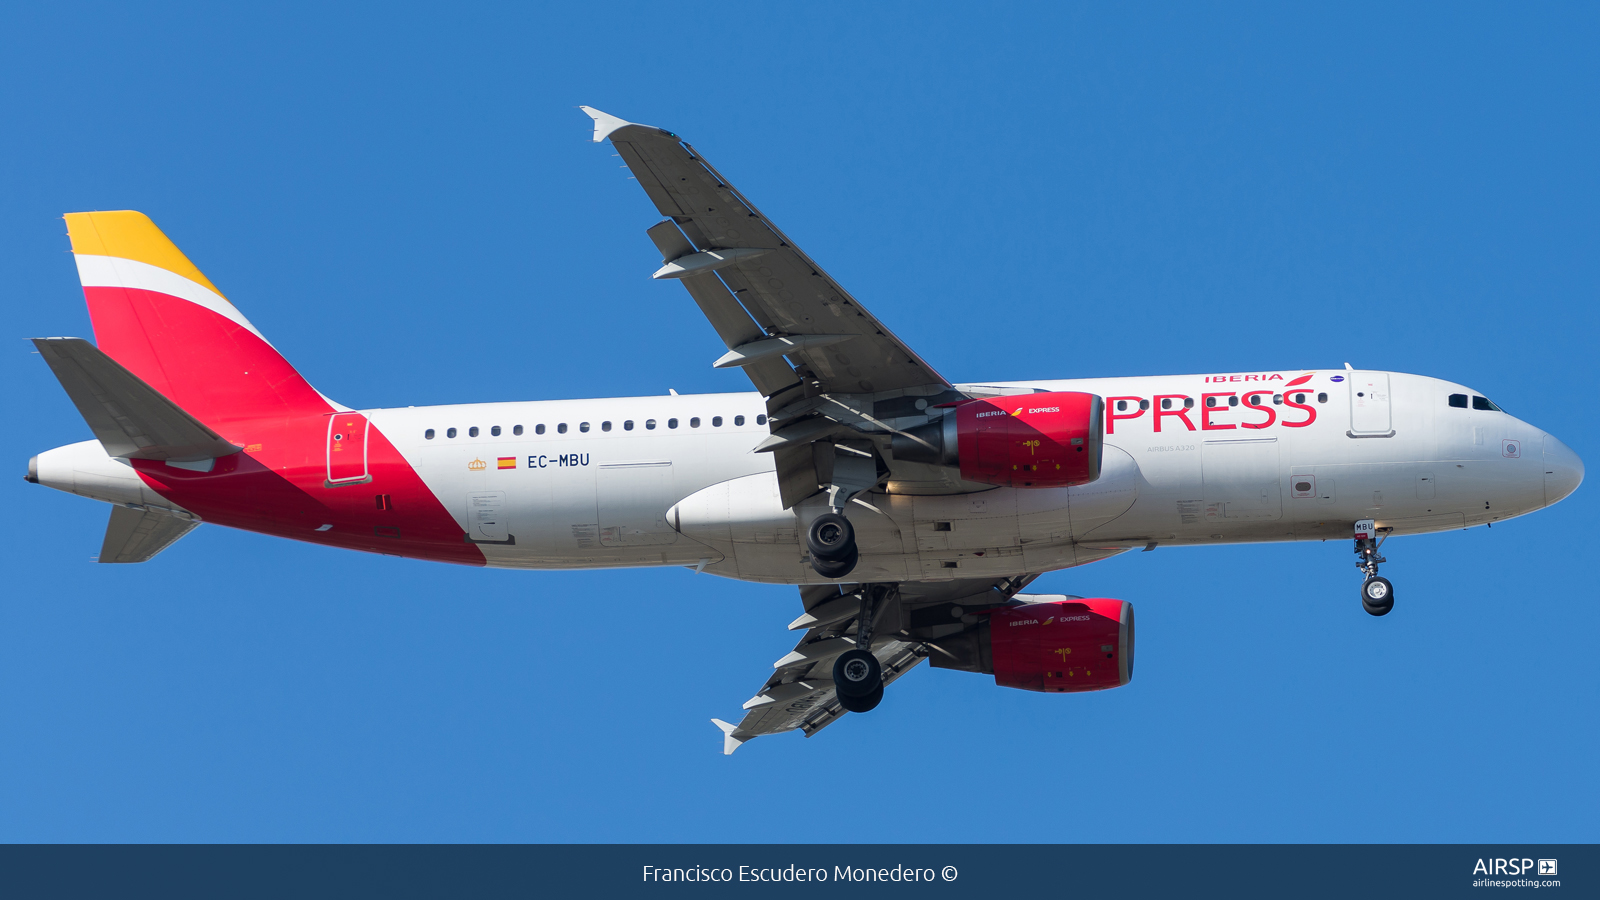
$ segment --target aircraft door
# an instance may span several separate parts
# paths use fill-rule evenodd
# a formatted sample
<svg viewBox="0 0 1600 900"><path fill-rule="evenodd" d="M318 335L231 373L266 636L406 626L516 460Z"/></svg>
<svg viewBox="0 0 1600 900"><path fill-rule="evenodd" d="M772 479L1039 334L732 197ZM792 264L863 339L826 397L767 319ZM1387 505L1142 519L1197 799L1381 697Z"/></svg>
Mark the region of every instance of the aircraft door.
<svg viewBox="0 0 1600 900"><path fill-rule="evenodd" d="M597 498L600 544L607 547L623 547L673 544L679 535L666 521L665 513L678 498L673 496L672 464L669 460L608 463L600 465L597 472Z"/></svg>
<svg viewBox="0 0 1600 900"><path fill-rule="evenodd" d="M1206 521L1259 519L1274 520L1282 516L1282 506L1279 446L1276 438L1205 441L1202 448L1203 511Z"/></svg>
<svg viewBox="0 0 1600 900"><path fill-rule="evenodd" d="M1386 372L1351 371L1347 373L1349 380L1351 419L1350 436L1373 437L1393 437L1389 376Z"/></svg>
<svg viewBox="0 0 1600 900"><path fill-rule="evenodd" d="M367 418L359 413L349 412L329 416L326 453L327 463L326 487L365 483L371 480L367 470L367 433L370 426Z"/></svg>

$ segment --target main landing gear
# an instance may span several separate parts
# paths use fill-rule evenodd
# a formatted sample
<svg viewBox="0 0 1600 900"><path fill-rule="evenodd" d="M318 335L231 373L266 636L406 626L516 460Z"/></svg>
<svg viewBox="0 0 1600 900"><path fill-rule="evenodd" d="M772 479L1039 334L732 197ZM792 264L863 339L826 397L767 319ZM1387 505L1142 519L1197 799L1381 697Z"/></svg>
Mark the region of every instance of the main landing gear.
<svg viewBox="0 0 1600 900"><path fill-rule="evenodd" d="M1355 552L1358 557L1357 566L1366 576L1361 588L1362 606L1367 613L1373 616L1384 616L1392 610L1394 603L1394 588L1389 580L1378 575L1378 564L1388 561L1378 552L1384 538L1379 536L1373 520L1366 519L1355 522Z"/></svg>
<svg viewBox="0 0 1600 900"><path fill-rule="evenodd" d="M828 579L842 578L853 570L859 559L853 527L847 518L838 512L828 512L816 517L806 532L806 546L811 558L811 565L817 573Z"/></svg>
<svg viewBox="0 0 1600 900"><path fill-rule="evenodd" d="M878 483L879 475L876 451L869 442L838 441L831 444L834 456L831 481L826 487L828 511L812 522L806 533L806 546L811 558L811 565L823 578L834 579L843 578L854 569L859 559L853 527L842 512L855 496L869 490Z"/></svg>
<svg viewBox="0 0 1600 900"><path fill-rule="evenodd" d="M884 692L881 664L871 651L872 625L876 611L879 589L868 585L861 588L861 605L857 623L856 648L845 652L836 658L833 668L835 692L841 706L847 711L860 713L872 710L881 702Z"/></svg>

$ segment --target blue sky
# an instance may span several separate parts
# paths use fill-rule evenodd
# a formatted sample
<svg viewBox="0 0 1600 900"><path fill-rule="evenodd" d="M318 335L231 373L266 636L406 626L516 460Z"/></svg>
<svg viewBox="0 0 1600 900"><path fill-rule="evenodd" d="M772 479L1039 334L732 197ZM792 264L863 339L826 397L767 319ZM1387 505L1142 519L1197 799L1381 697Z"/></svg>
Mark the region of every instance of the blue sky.
<svg viewBox="0 0 1600 900"><path fill-rule="evenodd" d="M672 570L519 574L372 557L206 526L145 566L95 566L107 507L22 482L28 455L90 435L25 337L91 333L59 215L88 208L145 210L323 393L357 407L748 389L741 375L708 366L723 349L681 288L651 282L653 209L576 108L581 103L681 133L940 372L956 381L1358 366L1447 377L1473 386L1596 462L1600 444L1587 392L1596 383L1599 17L1589 5L1139 6L806 5L806 9L626 4L344 8L315 5L13 6L0 33L0 278L6 286L6 444L0 624L0 841L1599 841L1599 614L1591 566L1596 489L1503 527L1396 540L1386 547L1399 604L1384 620L1363 615L1345 542L1156 551L1044 576L1038 589L1127 598L1139 609L1139 671L1129 688L1078 697L997 689L988 677L919 668L870 715L849 717L814 738L765 738L724 759L710 716L731 718L790 644L796 592ZM865 760L881 781L870 816L807 814L850 785Z"/></svg>

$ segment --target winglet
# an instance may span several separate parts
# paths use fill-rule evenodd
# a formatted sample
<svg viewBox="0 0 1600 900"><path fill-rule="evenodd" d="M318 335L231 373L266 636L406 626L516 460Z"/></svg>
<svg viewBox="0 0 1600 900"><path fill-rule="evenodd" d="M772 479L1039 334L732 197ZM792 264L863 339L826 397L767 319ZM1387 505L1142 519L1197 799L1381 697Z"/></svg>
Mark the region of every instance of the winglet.
<svg viewBox="0 0 1600 900"><path fill-rule="evenodd" d="M714 718L710 721L724 733L724 755L731 755L746 739L733 737L737 726L722 720Z"/></svg>
<svg viewBox="0 0 1600 900"><path fill-rule="evenodd" d="M666 137L677 138L674 134L669 131L653 126L642 125L621 119L589 106L578 107L594 120L594 130L593 141L597 143L604 141L615 132L626 127L639 127L653 130Z"/></svg>

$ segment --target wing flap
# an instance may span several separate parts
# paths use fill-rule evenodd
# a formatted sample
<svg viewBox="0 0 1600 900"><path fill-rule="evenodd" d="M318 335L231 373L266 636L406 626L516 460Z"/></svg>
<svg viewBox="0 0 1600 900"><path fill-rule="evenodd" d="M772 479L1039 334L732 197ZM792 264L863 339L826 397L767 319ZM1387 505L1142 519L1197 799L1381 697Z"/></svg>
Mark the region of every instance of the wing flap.
<svg viewBox="0 0 1600 900"><path fill-rule="evenodd" d="M805 613L790 626L810 627L785 659L795 663L781 666L744 705L746 713L737 725L714 719L725 736L725 754L754 737L799 730L810 737L845 715L833 688L832 669L836 656L828 654L825 644L856 633L860 591L874 586L862 584L819 584L798 587ZM880 605L875 615L872 650L881 665L886 686L914 668L929 654L928 645L911 638L908 611L914 607L960 601L982 606L1006 603L1038 575L1021 574L999 579L972 579L937 582L903 582L892 586L892 602ZM807 658L816 660L807 666L802 664ZM857 613L848 612L853 603Z"/></svg>
<svg viewBox="0 0 1600 900"><path fill-rule="evenodd" d="M762 340L766 335L714 272L686 276L679 279L719 336L730 350ZM772 396L798 383L798 378L790 366L777 357L757 361L744 368L754 385L765 396ZM661 253L665 264L695 251L682 232L671 220L660 222L646 232Z"/></svg>

